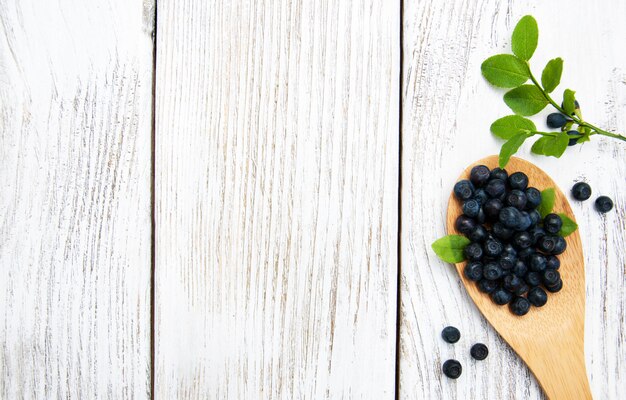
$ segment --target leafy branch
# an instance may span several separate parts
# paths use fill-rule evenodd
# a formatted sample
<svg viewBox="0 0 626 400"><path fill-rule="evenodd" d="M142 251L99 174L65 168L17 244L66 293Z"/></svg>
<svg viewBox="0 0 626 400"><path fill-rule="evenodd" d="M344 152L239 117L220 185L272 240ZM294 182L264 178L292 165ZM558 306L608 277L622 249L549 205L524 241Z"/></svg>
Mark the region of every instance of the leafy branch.
<svg viewBox="0 0 626 400"><path fill-rule="evenodd" d="M531 149L532 153L560 158L568 147L586 142L594 135L601 135L624 141L626 141L626 136L604 130L584 120L573 90L565 88L561 106L552 98L551 93L559 86L563 69L563 59L555 58L549 61L542 71L540 83L532 73L529 62L536 49L538 41L538 29L536 20L529 14L520 20L513 31L511 45L513 54L500 54L490 57L481 64L481 71L486 80L494 86L511 89L504 94L504 101L515 114L498 119L491 126L491 132L496 136L507 141L502 145L499 157L499 165L503 168L526 140L534 136L538 136ZM537 114L550 104L559 112L548 115L548 126L560 130L549 132L538 131L533 121L525 117ZM528 84L528 79L533 84Z"/></svg>

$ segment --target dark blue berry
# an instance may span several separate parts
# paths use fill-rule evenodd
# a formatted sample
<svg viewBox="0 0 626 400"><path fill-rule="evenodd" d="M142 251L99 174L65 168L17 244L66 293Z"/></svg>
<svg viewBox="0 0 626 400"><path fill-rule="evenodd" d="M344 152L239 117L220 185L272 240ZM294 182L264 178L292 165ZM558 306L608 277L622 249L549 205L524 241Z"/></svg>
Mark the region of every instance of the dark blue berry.
<svg viewBox="0 0 626 400"><path fill-rule="evenodd" d="M478 281L482 278L482 274L483 268L482 264L479 262L473 261L475 262L469 262L465 265L464 270L464 274L466 278L472 281Z"/></svg>
<svg viewBox="0 0 626 400"><path fill-rule="evenodd" d="M531 223L530 227L535 227L541 220L541 215L538 210L534 209L527 211L531 221Z"/></svg>
<svg viewBox="0 0 626 400"><path fill-rule="evenodd" d="M470 173L470 180L475 187L481 187L487 183L490 177L490 171L488 167L484 165L479 165L474 167L473 167Z"/></svg>
<svg viewBox="0 0 626 400"><path fill-rule="evenodd" d="M464 202L462 208L464 214L472 218L476 218L478 215L481 208L481 206L477 199L469 199Z"/></svg>
<svg viewBox="0 0 626 400"><path fill-rule="evenodd" d="M523 261L519 260L517 260L512 270L512 272L516 275L521 278L525 277L528 271L528 267L527 266Z"/></svg>
<svg viewBox="0 0 626 400"><path fill-rule="evenodd" d="M448 343L455 343L459 340L461 335L459 330L455 327L451 326L446 326L442 331L441 335L444 340Z"/></svg>
<svg viewBox="0 0 626 400"><path fill-rule="evenodd" d="M510 309L513 314L520 316L522 316L528 313L530 308L530 303L526 298L522 297L516 297L510 304Z"/></svg>
<svg viewBox="0 0 626 400"><path fill-rule="evenodd" d="M521 249L518 253L518 258L523 261L528 261L529 257L536 253L534 249L531 247L527 247L529 248Z"/></svg>
<svg viewBox="0 0 626 400"><path fill-rule="evenodd" d="M516 229L520 225L522 217L521 212L517 209L513 207L506 207L501 210L498 218L501 223L508 228L512 229Z"/></svg>
<svg viewBox="0 0 626 400"><path fill-rule="evenodd" d="M573 186L571 191L573 198L580 201L584 201L590 198L592 193L592 189L591 189L590 185L584 182L578 182Z"/></svg>
<svg viewBox="0 0 626 400"><path fill-rule="evenodd" d="M462 201L470 199L473 195L474 191L474 188L472 184L469 180L461 180L455 184L453 191L455 195L458 199Z"/></svg>
<svg viewBox="0 0 626 400"><path fill-rule="evenodd" d="M496 281L489 280L484 278L479 281L478 282L478 287L480 291L487 294L491 293L496 289L498 285Z"/></svg>
<svg viewBox="0 0 626 400"><path fill-rule="evenodd" d="M537 307L541 307L547 303L547 295L545 291L541 288L539 287L532 287L528 292L527 298L532 305Z"/></svg>
<svg viewBox="0 0 626 400"><path fill-rule="evenodd" d="M523 191L519 190L511 190L506 196L506 205L514 207L520 210L524 210L527 203L527 199L526 195Z"/></svg>
<svg viewBox="0 0 626 400"><path fill-rule="evenodd" d="M579 138L580 137L575 137L570 139L569 138L568 146L572 146L576 145ZM566 133L570 136L579 136L580 134L581 133L576 130L571 130Z"/></svg>
<svg viewBox="0 0 626 400"><path fill-rule="evenodd" d="M476 227L466 236L473 242L483 242L487 239L488 235L488 231L481 225L476 225Z"/></svg>
<svg viewBox="0 0 626 400"><path fill-rule="evenodd" d="M552 252L550 253L553 255L557 255L561 254L566 250L567 246L567 244L564 238L560 236L556 236L556 243L554 248Z"/></svg>
<svg viewBox="0 0 626 400"><path fill-rule="evenodd" d="M515 234L513 238L513 244L519 249L524 249L529 248L532 244L533 239L529 232L525 231L523 231Z"/></svg>
<svg viewBox="0 0 626 400"><path fill-rule="evenodd" d="M537 242L537 248L541 251L548 254L551 254L555 249L557 241L557 237L553 235L543 235Z"/></svg>
<svg viewBox="0 0 626 400"><path fill-rule="evenodd" d="M530 288L529 287L526 283L522 282L522 283L514 292L515 295L518 296L522 296L528 292Z"/></svg>
<svg viewBox="0 0 626 400"><path fill-rule="evenodd" d="M492 221L497 220L500 213L503 208L503 202L498 199L490 199L483 205L483 209L486 215L487 219Z"/></svg>
<svg viewBox="0 0 626 400"><path fill-rule="evenodd" d="M525 190L526 197L527 199L527 203L526 205L528 209L532 209L538 207L541 203L541 192L537 189L533 187L530 187Z"/></svg>
<svg viewBox="0 0 626 400"><path fill-rule="evenodd" d="M551 255L546 258L547 260L546 267L547 269L551 269L558 270L560 267L560 261L557 256Z"/></svg>
<svg viewBox="0 0 626 400"><path fill-rule="evenodd" d="M498 262L500 266L503 270L511 270L515 265L517 261L517 259L515 255L508 253L504 253L503 251L503 253L499 259Z"/></svg>
<svg viewBox="0 0 626 400"><path fill-rule="evenodd" d="M525 190L527 188L528 184L528 177L525 173L521 172L515 172L509 176L508 181L509 185L511 189Z"/></svg>
<svg viewBox="0 0 626 400"><path fill-rule="evenodd" d="M547 269L546 268L547 266L547 262L546 257L541 254L537 253L531 255L528 260L528 263L530 270L537 272L542 272Z"/></svg>
<svg viewBox="0 0 626 400"><path fill-rule="evenodd" d="M493 302L499 305L504 305L508 303L512 300L513 296L513 294L502 288L497 288L491 295Z"/></svg>
<svg viewBox="0 0 626 400"><path fill-rule="evenodd" d="M521 279L517 276L513 274L509 274L504 277L502 281L503 287L507 290L511 292L515 292L523 283Z"/></svg>
<svg viewBox="0 0 626 400"><path fill-rule="evenodd" d="M508 243L506 243L504 247L503 252L509 254L516 256L517 256L517 251L513 246L512 244Z"/></svg>
<svg viewBox="0 0 626 400"><path fill-rule="evenodd" d="M524 231L528 230L531 226L532 224L532 220L529 213L525 211L522 211L520 220L518 224L515 228L515 230L520 231Z"/></svg>
<svg viewBox="0 0 626 400"><path fill-rule="evenodd" d="M559 280L559 282L553 286L548 286L547 285L546 290L552 293L554 293L558 292L562 289L563 285L563 284L562 280Z"/></svg>
<svg viewBox="0 0 626 400"><path fill-rule="evenodd" d="M559 113L552 113L548 115L547 119L547 123L548 127L555 129L560 128L565 125L568 120L563 114Z"/></svg>
<svg viewBox="0 0 626 400"><path fill-rule="evenodd" d="M445 361L442 367L442 370L445 375L449 378L453 379L457 379L462 373L462 367L460 363L456 360L451 359L446 361Z"/></svg>
<svg viewBox="0 0 626 400"><path fill-rule="evenodd" d="M561 217L554 213L550 213L544 217L543 222L543 229L548 233L553 234L557 234L561 229L562 225L562 221Z"/></svg>
<svg viewBox="0 0 626 400"><path fill-rule="evenodd" d="M464 253L467 259L471 261L476 261L480 260L483 256L483 249L480 243L469 243L464 249Z"/></svg>
<svg viewBox="0 0 626 400"><path fill-rule="evenodd" d="M506 186L505 181L498 179L491 179L487 184L484 189L491 198L500 198L504 194L506 190Z"/></svg>
<svg viewBox="0 0 626 400"><path fill-rule="evenodd" d="M501 242L499 240L491 238L486 240L483 246L484 254L489 257L493 257L494 258L500 256L503 250L503 246Z"/></svg>
<svg viewBox="0 0 626 400"><path fill-rule="evenodd" d="M475 190L473 198L477 200L481 205L485 204L489 197L487 193L483 188L480 188Z"/></svg>
<svg viewBox="0 0 626 400"><path fill-rule="evenodd" d="M486 279L494 281L498 279L502 276L503 272L501 268L497 263L493 262L489 262L483 266L483 277Z"/></svg>
<svg viewBox="0 0 626 400"><path fill-rule="evenodd" d="M492 232L495 237L501 240L506 241L510 239L513 236L514 232L513 230L508 228L503 224L499 222L497 222L493 225L492 230Z"/></svg>
<svg viewBox="0 0 626 400"><path fill-rule="evenodd" d="M543 284L547 287L552 287L556 285L561 280L560 273L556 270L548 269L543 272L542 276L542 280Z"/></svg>
<svg viewBox="0 0 626 400"><path fill-rule="evenodd" d="M532 238L532 245L536 245L538 241L541 237L545 236L546 233L543 228L542 228L538 226L534 226L529 232Z"/></svg>
<svg viewBox="0 0 626 400"><path fill-rule="evenodd" d="M541 275L537 272L531 271L526 274L525 279L526 283L530 286L532 287L539 286L541 283Z"/></svg>
<svg viewBox="0 0 626 400"><path fill-rule="evenodd" d="M471 356L475 359L481 361L487 358L487 357L489 353L487 346L482 343L476 343L471 347L470 352Z"/></svg>
<svg viewBox="0 0 626 400"><path fill-rule="evenodd" d="M480 224L482 224L486 222L486 216L482 208L482 206L479 210L478 214L475 218L475 221Z"/></svg>
<svg viewBox="0 0 626 400"><path fill-rule="evenodd" d="M455 229L465 235L468 235L476 226L476 222L471 218L465 215L461 215L456 219L455 224Z"/></svg>
<svg viewBox="0 0 626 400"><path fill-rule="evenodd" d="M609 197L605 196L601 196L596 199L595 203L595 207L598 212L602 213L606 213L613 209L613 202Z"/></svg>
<svg viewBox="0 0 626 400"><path fill-rule="evenodd" d="M506 170L498 167L496 167L491 171L490 178L493 179L499 179L503 181L506 181L508 177L508 174Z"/></svg>

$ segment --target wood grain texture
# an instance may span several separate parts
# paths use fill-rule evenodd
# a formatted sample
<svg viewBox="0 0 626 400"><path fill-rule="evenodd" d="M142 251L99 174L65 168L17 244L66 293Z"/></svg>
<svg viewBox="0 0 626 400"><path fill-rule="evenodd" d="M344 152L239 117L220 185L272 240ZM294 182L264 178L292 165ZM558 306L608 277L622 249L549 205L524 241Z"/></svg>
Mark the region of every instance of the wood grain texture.
<svg viewBox="0 0 626 400"><path fill-rule="evenodd" d="M107 398L149 398L150 366L150 175L152 51L152 3L126 0L91 2L60 0L56 2L0 0L0 209L0 394L2 399Z"/></svg>
<svg viewBox="0 0 626 400"><path fill-rule="evenodd" d="M586 118L610 129L626 131L626 55L618 48L626 39L626 27L620 20L626 12L626 5L610 2L556 1L534 6L528 1L507 2L491 0L437 3L418 0L406 0L404 4L403 71L403 159L402 208L400 398L535 399L544 397L536 381L522 362L481 316L464 289L454 268L438 260L429 245L445 233L444 227L447 198L456 179L467 165L489 154L497 153L501 143L489 134L489 126L496 118L511 113L501 100L503 91L492 88L480 77L480 64L488 56L509 50L511 32L518 19L527 13L537 17L540 29L539 47L531 63L537 75L550 58L561 56L565 61L562 84L557 93L568 87L576 90ZM619 399L626 386L625 360L626 252L623 244L626 240L626 193L623 188L626 171L626 146L615 141L599 140L571 149L560 159L530 156L529 145L523 147L519 154L540 166L566 191L575 181L584 180L591 184L595 194L608 194L615 200L615 211L601 217L589 202L571 204L579 224L585 253L587 305L585 329L586 363L594 398ZM554 16L564 12L573 21L586 21L584 32L568 40L562 24L554 22ZM441 375L441 364L450 357L462 361L464 372L460 379L452 382ZM452 347L440 339L441 328L450 324L459 327L462 333L461 341ZM488 360L476 362L469 357L469 347L480 340L490 347ZM544 128L545 111L536 118L539 127Z"/></svg>
<svg viewBox="0 0 626 400"><path fill-rule="evenodd" d="M549 293L547 306L539 308L533 307L525 316L519 317L511 313L508 308L496 305L490 297L479 290L477 284L466 278L463 272L466 262L455 264L459 276L472 300L485 318L498 333L524 361L536 377L547 396L551 399L590 399L591 395L585 366L584 345L585 301L585 274L583 250L579 230L566 237L567 248L565 252L558 256L561 266L559 270L563 283L563 288L557 293ZM530 185L542 191L551 188L555 190L555 200L552 212L561 213L575 219L567 198L555 182L534 164L513 156L505 169L510 173L521 171L528 175ZM446 226L448 234L462 234L455 229L455 222L459 216L463 214L462 204L451 194L447 209ZM480 160L469 166L457 180L469 179L471 168L476 165L485 165L491 169L498 167L498 154Z"/></svg>
<svg viewBox="0 0 626 400"><path fill-rule="evenodd" d="M394 397L396 322L399 60L399 2L382 0L354 1L182 1L158 1L156 108L156 395L157 399L184 398L252 399L261 398L367 398L386 399Z"/></svg>

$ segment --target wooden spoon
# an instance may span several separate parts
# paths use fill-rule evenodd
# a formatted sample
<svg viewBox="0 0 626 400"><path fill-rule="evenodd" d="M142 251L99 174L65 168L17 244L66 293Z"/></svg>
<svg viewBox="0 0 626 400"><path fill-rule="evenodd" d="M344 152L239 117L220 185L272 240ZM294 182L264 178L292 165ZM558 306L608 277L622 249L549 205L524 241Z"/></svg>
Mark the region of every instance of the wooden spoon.
<svg viewBox="0 0 626 400"><path fill-rule="evenodd" d="M499 306L492 302L489 296L479 291L475 282L467 280L462 272L466 262L455 264L468 293L484 316L496 330L517 353L531 370L550 399L592 399L585 366L584 346L585 294L585 276L583 252L579 233L577 230L566 238L567 250L559 256L561 263L559 271L563 281L563 289L557 293L548 293L548 303L540 308L532 307L527 315L520 317L512 314L506 306ZM573 213L565 196L550 177L543 171L531 163L518 158L512 158L507 166L509 173L520 171L528 174L530 185L542 190L550 187L555 189L556 197L554 212L564 213L574 220ZM452 195L449 201L447 216L447 229L449 234L458 234L455 228L455 220L462 212L460 202ZM491 169L498 166L498 156L491 156L477 162L466 169L459 179L468 179L471 168L476 165L486 165Z"/></svg>

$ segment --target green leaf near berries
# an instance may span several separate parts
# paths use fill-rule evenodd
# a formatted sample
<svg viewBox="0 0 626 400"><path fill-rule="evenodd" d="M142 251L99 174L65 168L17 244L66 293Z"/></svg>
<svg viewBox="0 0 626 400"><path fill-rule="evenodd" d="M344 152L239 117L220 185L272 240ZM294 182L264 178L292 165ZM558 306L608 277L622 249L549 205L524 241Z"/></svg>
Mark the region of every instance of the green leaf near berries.
<svg viewBox="0 0 626 400"><path fill-rule="evenodd" d="M542 218L551 213L553 209L555 202L555 192L554 188L547 188L541 192L541 202L538 210Z"/></svg>
<svg viewBox="0 0 626 400"><path fill-rule="evenodd" d="M524 133L520 133L515 135L502 145L499 155L499 164L500 168L505 168L508 163L510 159L518 150L524 142L528 137L532 136L532 134Z"/></svg>
<svg viewBox="0 0 626 400"><path fill-rule="evenodd" d="M534 85L523 85L507 92L504 96L504 101L511 109L514 113L524 116L530 116L536 114L542 110L548 105L548 101L539 88Z"/></svg>
<svg viewBox="0 0 626 400"><path fill-rule="evenodd" d="M528 119L518 115L509 115L496 120L490 127L491 132L496 136L502 139L507 140L520 133L531 133L537 129L534 123Z"/></svg>
<svg viewBox="0 0 626 400"><path fill-rule="evenodd" d="M562 221L562 226L560 232L559 230L559 235L563 237L569 236L571 234L577 230L578 226L575 221L574 221L565 214L563 213L558 213L558 214Z"/></svg>
<svg viewBox="0 0 626 400"><path fill-rule="evenodd" d="M547 93L551 93L560 83L563 67L563 60L560 58L556 58L549 61L543 71L541 77L541 81L543 88Z"/></svg>
<svg viewBox="0 0 626 400"><path fill-rule="evenodd" d="M574 113L575 109L576 98L575 97L575 91L569 90L571 89L567 89L564 91L563 98L563 108L566 114L567 115L571 115Z"/></svg>
<svg viewBox="0 0 626 400"><path fill-rule="evenodd" d="M519 86L527 81L530 76L527 64L522 60L512 55L506 54L500 54L491 57L484 61L481 66L482 73L486 80L493 85L504 88L513 88Z"/></svg>
<svg viewBox="0 0 626 400"><path fill-rule="evenodd" d="M465 260L464 249L470 242L469 238L459 235L447 235L437 240L432 244L432 248L439 258L446 262L453 263L461 262Z"/></svg>
<svg viewBox="0 0 626 400"><path fill-rule="evenodd" d="M583 142L588 142L592 139L590 139L591 132L586 132L581 135L583 136L579 138L578 137L577 144L585 143Z"/></svg>
<svg viewBox="0 0 626 400"><path fill-rule="evenodd" d="M568 147L569 139L567 132L559 132L554 136L544 136L537 140L532 146L531 151L536 154L555 157L560 158Z"/></svg>
<svg viewBox="0 0 626 400"><path fill-rule="evenodd" d="M512 40L511 44L513 53L520 58L527 61L529 61L537 47L538 41L538 28L536 20L531 15L527 15L520 19L520 20L514 29L512 36Z"/></svg>

